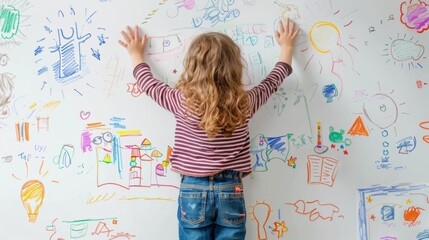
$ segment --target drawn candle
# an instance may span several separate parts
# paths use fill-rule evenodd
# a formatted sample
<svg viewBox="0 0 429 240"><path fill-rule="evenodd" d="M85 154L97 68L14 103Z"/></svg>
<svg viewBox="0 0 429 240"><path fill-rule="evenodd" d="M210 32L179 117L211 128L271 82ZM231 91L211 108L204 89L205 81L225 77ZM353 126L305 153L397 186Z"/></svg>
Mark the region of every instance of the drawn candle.
<svg viewBox="0 0 429 240"><path fill-rule="evenodd" d="M321 134L321 122L319 122L321 121L317 122L317 148L321 148L322 147L321 143L322 145Z"/></svg>
<svg viewBox="0 0 429 240"><path fill-rule="evenodd" d="M328 147L323 145L322 144L322 140L321 127L321 123L319 120L317 123L317 144L314 149L315 152L319 154L325 153L328 149Z"/></svg>

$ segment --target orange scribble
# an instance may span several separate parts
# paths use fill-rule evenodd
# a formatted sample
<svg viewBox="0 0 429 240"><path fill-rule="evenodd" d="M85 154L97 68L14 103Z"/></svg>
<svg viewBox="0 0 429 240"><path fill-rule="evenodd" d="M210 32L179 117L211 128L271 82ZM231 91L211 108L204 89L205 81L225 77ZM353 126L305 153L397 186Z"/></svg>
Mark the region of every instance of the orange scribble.
<svg viewBox="0 0 429 240"><path fill-rule="evenodd" d="M413 207L410 207L406 210L404 212L404 220L408 222L415 223L415 222L418 218L421 212L421 210L425 210L423 208L417 207L411 206Z"/></svg>
<svg viewBox="0 0 429 240"><path fill-rule="evenodd" d="M29 131L29 122L25 122L24 127L24 132L25 140L28 141L30 140Z"/></svg>
<svg viewBox="0 0 429 240"><path fill-rule="evenodd" d="M422 129L429 130L429 121L424 121L426 122L421 122L419 125Z"/></svg>
<svg viewBox="0 0 429 240"><path fill-rule="evenodd" d="M277 238L280 238L284 236L284 235L288 230L284 221L280 222L274 222L274 230L273 228L272 232L277 232Z"/></svg>
<svg viewBox="0 0 429 240"><path fill-rule="evenodd" d="M19 123L16 123L15 125L16 137L18 142L25 141L23 140L28 141L30 140L29 129L29 122L25 122L23 125Z"/></svg>
<svg viewBox="0 0 429 240"><path fill-rule="evenodd" d="M90 128L94 128L103 127L106 125L100 122L96 122L94 123L88 123L86 128L88 129Z"/></svg>

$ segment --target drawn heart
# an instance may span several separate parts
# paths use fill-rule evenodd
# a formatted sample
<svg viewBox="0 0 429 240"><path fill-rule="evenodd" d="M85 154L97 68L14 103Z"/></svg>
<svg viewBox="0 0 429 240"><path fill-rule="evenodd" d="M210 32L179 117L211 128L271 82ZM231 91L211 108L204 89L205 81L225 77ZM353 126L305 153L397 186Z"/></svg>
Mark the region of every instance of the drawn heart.
<svg viewBox="0 0 429 240"><path fill-rule="evenodd" d="M81 119L83 120L87 120L90 116L90 112L81 111L80 114Z"/></svg>

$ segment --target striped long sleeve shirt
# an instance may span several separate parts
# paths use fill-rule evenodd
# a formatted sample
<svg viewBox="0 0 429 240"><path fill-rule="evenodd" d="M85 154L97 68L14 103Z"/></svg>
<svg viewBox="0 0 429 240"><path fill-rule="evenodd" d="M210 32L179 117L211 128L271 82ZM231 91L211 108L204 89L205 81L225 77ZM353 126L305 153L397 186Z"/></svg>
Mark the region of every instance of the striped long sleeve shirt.
<svg viewBox="0 0 429 240"><path fill-rule="evenodd" d="M248 175L252 170L250 154L250 137L248 124L250 119L262 105L266 103L271 95L276 92L278 88L286 77L291 74L292 69L289 64L282 62L278 62L266 78L260 83L247 91L249 97L250 107L250 112L245 124L239 127L228 138L219 133L214 139L209 139L205 131L199 128L200 117L186 115L186 108L184 98L180 90L172 88L163 82L153 77L150 67L146 63L142 63L136 66L133 72L134 76L137 80L137 85L140 90L145 93L161 106L174 114L176 121L173 150L170 158L172 166L172 171L184 175L200 177L213 175L225 170L231 170L242 172L244 176Z"/></svg>

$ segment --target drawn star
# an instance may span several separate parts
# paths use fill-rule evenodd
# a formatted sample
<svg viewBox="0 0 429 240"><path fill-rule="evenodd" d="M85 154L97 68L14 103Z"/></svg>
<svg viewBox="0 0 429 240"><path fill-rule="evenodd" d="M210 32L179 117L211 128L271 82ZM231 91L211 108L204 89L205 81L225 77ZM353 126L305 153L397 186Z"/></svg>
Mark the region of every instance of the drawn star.
<svg viewBox="0 0 429 240"><path fill-rule="evenodd" d="M343 153L344 155L348 155L348 151L346 150L344 150Z"/></svg>
<svg viewBox="0 0 429 240"><path fill-rule="evenodd" d="M335 144L331 144L331 146L330 147L334 149L335 147L336 149L336 145Z"/></svg>
<svg viewBox="0 0 429 240"><path fill-rule="evenodd" d="M371 220L375 221L376 218L374 214L373 213L370 217Z"/></svg>
<svg viewBox="0 0 429 240"><path fill-rule="evenodd" d="M173 74L177 74L177 70L175 68L173 71Z"/></svg>
<svg viewBox="0 0 429 240"><path fill-rule="evenodd" d="M373 200L371 196L368 196L367 198L367 202L370 203L372 203Z"/></svg>
<svg viewBox="0 0 429 240"><path fill-rule="evenodd" d="M274 222L274 230L273 228L272 232L277 232L277 237L279 238L283 237L283 236L288 230L288 228L286 226L284 221L280 222L282 223L276 222Z"/></svg>
<svg viewBox="0 0 429 240"><path fill-rule="evenodd" d="M411 204L412 202L412 200L411 199L407 199L406 202L406 204Z"/></svg>
<svg viewBox="0 0 429 240"><path fill-rule="evenodd" d="M297 158L292 156L291 155L290 159L289 159L287 164L289 164L287 165L293 168L296 168L296 162Z"/></svg>

